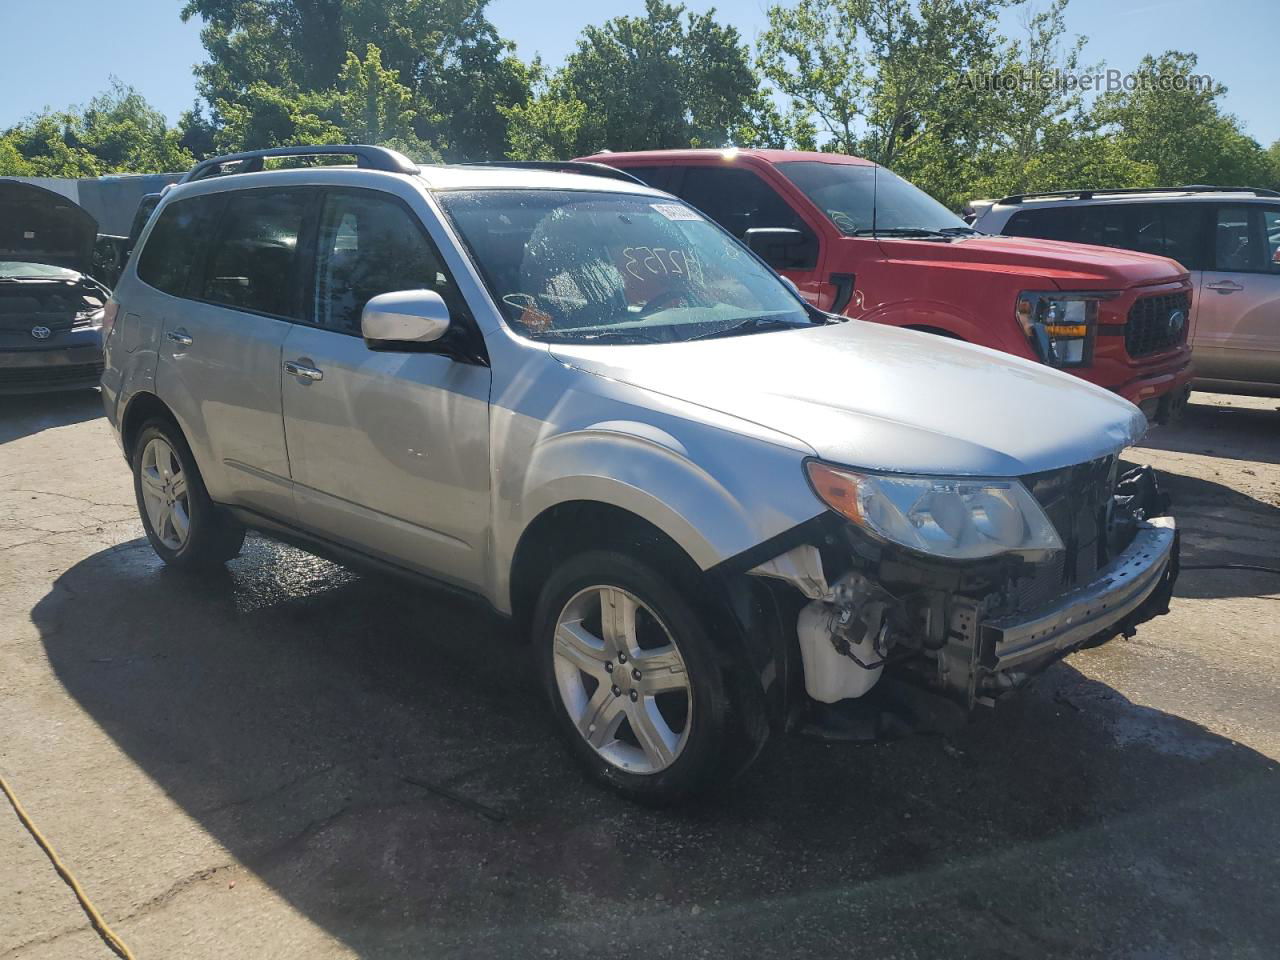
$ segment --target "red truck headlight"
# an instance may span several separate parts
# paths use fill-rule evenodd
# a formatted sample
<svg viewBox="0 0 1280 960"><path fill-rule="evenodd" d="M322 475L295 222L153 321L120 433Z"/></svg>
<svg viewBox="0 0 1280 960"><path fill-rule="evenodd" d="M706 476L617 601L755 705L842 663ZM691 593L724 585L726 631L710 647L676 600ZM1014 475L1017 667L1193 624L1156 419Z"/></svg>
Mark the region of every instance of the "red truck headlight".
<svg viewBox="0 0 1280 960"><path fill-rule="evenodd" d="M1092 293L1024 292L1017 297L1016 312L1018 322L1042 361L1056 367L1074 367L1087 365L1092 359L1092 348L1097 325L1100 301L1115 296L1109 293Z"/></svg>

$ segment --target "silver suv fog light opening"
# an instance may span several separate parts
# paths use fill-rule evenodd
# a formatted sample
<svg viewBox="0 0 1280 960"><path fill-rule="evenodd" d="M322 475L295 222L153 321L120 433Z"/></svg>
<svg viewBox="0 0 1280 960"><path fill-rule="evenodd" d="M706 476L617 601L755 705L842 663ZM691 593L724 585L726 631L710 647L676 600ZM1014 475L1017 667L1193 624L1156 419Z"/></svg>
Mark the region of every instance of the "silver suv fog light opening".
<svg viewBox="0 0 1280 960"><path fill-rule="evenodd" d="M556 624L554 658L557 689L565 709L581 735L602 759L632 774L655 774L670 767L682 753L692 728L694 703L686 665L673 635L651 609L630 592L614 586L596 584L575 594L562 609Z"/></svg>

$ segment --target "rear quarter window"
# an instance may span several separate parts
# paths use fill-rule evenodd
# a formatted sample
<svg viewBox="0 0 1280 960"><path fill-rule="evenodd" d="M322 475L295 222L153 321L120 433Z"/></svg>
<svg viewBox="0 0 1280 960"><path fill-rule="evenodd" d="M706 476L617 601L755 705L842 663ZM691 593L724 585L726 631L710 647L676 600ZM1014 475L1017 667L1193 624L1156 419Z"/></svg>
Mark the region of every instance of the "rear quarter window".
<svg viewBox="0 0 1280 960"><path fill-rule="evenodd" d="M1069 208L1049 208L1048 209L1020 211L1012 216L1003 231L1004 235L1040 238L1054 240L1069 240L1070 226L1068 219Z"/></svg>
<svg viewBox="0 0 1280 960"><path fill-rule="evenodd" d="M174 201L165 207L145 243L138 259L137 274L148 285L174 296L186 296L189 281L203 259L220 200L217 194Z"/></svg>

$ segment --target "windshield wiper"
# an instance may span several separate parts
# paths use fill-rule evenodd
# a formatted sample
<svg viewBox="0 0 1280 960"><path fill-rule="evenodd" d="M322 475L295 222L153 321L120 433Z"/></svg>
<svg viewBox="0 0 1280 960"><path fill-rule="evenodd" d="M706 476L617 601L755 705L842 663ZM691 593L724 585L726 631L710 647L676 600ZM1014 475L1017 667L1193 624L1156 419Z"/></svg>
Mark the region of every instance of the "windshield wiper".
<svg viewBox="0 0 1280 960"><path fill-rule="evenodd" d="M752 317L726 327L689 337L684 342L725 337L771 329L792 329L801 328L808 325L795 323L770 317Z"/></svg>
<svg viewBox="0 0 1280 960"><path fill-rule="evenodd" d="M935 238L948 239L952 236L943 230L908 227L892 227L888 228L865 228L856 230L850 235L857 236L892 236L914 238Z"/></svg>
<svg viewBox="0 0 1280 960"><path fill-rule="evenodd" d="M547 331L540 335L539 339L565 340L581 343L590 343L604 341L642 343L670 343L670 340L637 330L611 330L592 332L586 332L569 329L566 330Z"/></svg>
<svg viewBox="0 0 1280 960"><path fill-rule="evenodd" d="M950 236L957 236L978 235L979 231L967 226L961 227L947 227L939 229L938 233Z"/></svg>

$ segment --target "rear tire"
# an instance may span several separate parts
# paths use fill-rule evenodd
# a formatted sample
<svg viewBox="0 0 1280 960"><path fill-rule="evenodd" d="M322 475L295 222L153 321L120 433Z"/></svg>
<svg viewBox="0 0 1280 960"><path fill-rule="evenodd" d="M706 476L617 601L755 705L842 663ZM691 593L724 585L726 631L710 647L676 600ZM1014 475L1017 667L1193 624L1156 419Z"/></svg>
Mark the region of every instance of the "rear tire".
<svg viewBox="0 0 1280 960"><path fill-rule="evenodd" d="M751 697L739 696L713 641L711 624L680 584L631 556L606 549L581 553L551 573L540 594L533 620L535 655L557 726L574 755L592 777L631 799L657 804L674 803L730 781L759 752L759 730L766 729L760 705Z"/></svg>
<svg viewBox="0 0 1280 960"><path fill-rule="evenodd" d="M144 424L138 434L131 460L133 467L135 495L146 534L155 551L168 565L185 570L204 570L221 565L239 553L245 536L245 528L223 508L216 506L209 497L191 451L180 430L168 419L154 419Z"/></svg>

